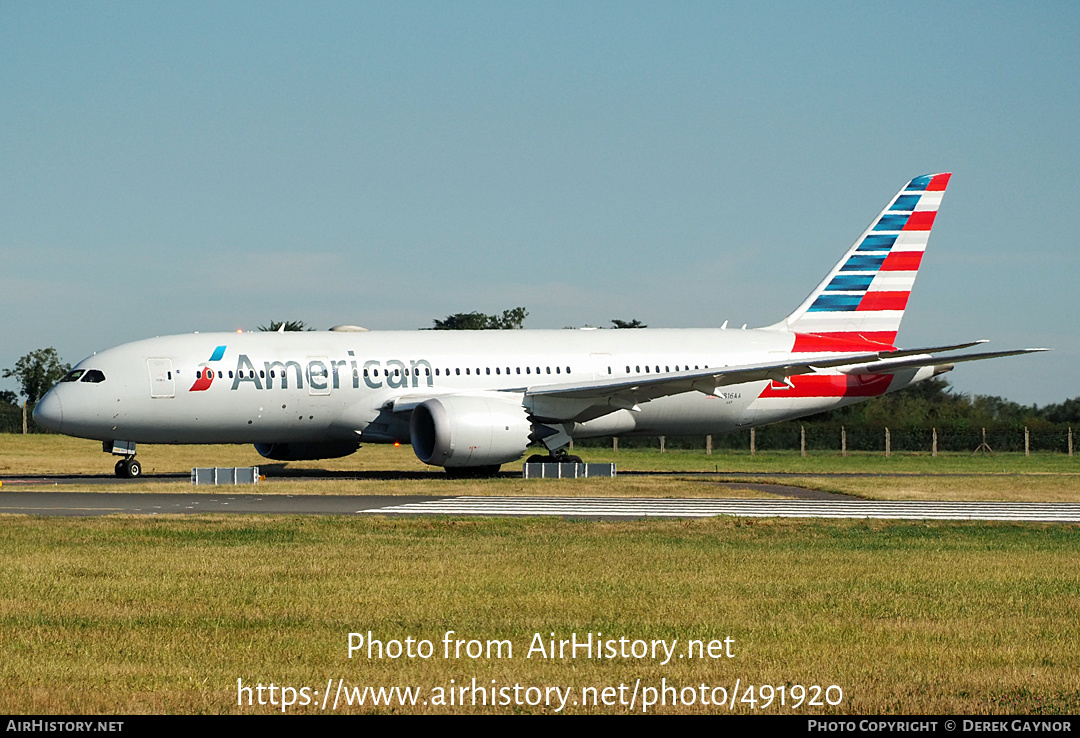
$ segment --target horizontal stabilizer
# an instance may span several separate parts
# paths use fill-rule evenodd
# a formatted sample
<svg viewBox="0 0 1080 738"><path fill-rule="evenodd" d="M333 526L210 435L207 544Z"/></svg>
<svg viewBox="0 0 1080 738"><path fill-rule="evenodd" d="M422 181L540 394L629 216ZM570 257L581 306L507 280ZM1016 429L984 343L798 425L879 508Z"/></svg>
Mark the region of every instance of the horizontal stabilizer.
<svg viewBox="0 0 1080 738"><path fill-rule="evenodd" d="M901 370L931 366L948 365L965 362L1047 351L1051 349L1041 348L1024 349L977 353L953 356L931 356L924 350L918 355L907 358L887 358L853 367L839 370L845 374L857 375L862 374L890 374Z"/></svg>

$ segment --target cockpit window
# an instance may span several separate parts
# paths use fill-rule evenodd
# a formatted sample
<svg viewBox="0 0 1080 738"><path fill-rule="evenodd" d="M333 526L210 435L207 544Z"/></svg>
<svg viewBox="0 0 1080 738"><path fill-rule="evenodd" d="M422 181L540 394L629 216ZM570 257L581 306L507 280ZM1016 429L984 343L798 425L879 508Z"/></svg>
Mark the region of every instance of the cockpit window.
<svg viewBox="0 0 1080 738"><path fill-rule="evenodd" d="M86 374L82 377L81 381L91 383L100 383L105 381L105 375L99 370L92 369L86 370Z"/></svg>
<svg viewBox="0 0 1080 738"><path fill-rule="evenodd" d="M78 380L85 370L79 369L75 369L67 373L61 381L64 382L74 382Z"/></svg>

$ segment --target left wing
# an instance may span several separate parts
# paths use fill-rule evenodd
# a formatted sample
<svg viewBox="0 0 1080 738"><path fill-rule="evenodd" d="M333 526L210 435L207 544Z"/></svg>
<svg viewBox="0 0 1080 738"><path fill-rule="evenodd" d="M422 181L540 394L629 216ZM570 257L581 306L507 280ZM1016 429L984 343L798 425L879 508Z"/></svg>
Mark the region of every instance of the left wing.
<svg viewBox="0 0 1080 738"><path fill-rule="evenodd" d="M932 352L957 350L985 342L977 341L958 345L921 349L843 354L825 354L815 357L800 355L797 361L792 360L633 376L622 379L602 380L527 387L524 391L524 402L534 416L541 420L560 421L572 420L583 422L620 409L639 410L640 404L658 398L693 391L716 395L722 387L764 380L784 382L791 376L817 373L820 369L836 369L845 374L889 374L903 370L1043 351L1048 349L1025 349L951 356L934 356Z"/></svg>

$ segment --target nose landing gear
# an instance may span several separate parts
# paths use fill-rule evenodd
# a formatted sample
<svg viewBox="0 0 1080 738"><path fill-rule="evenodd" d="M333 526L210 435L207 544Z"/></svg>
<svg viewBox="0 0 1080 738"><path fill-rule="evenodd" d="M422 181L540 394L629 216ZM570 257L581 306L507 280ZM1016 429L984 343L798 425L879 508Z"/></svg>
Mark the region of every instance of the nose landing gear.
<svg viewBox="0 0 1080 738"><path fill-rule="evenodd" d="M103 441L103 452L124 457L116 462L114 469L115 475L120 478L139 478L142 474L141 464L135 459L136 447L135 442L121 441Z"/></svg>

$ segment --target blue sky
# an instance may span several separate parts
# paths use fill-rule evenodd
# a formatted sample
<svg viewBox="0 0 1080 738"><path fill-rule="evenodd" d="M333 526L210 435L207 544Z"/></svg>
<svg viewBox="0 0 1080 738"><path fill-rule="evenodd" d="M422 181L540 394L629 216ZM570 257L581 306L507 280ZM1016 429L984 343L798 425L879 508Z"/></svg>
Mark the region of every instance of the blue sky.
<svg viewBox="0 0 1080 738"><path fill-rule="evenodd" d="M0 10L0 368L37 347L52 346L71 364L96 350L150 335L253 328L277 319L300 319L320 328L350 322L376 329L420 328L449 313L527 307L527 328L558 328L636 318L654 327L765 325L783 317L805 297L896 191L915 174L954 171L898 341L908 347L990 338L990 348L1050 346L1054 353L964 365L948 376L957 390L1044 404L1080 395L1080 344L1073 314L1080 277L1080 254L1071 224L1080 169L1080 5L1073 3L466 3L6 3Z"/></svg>

